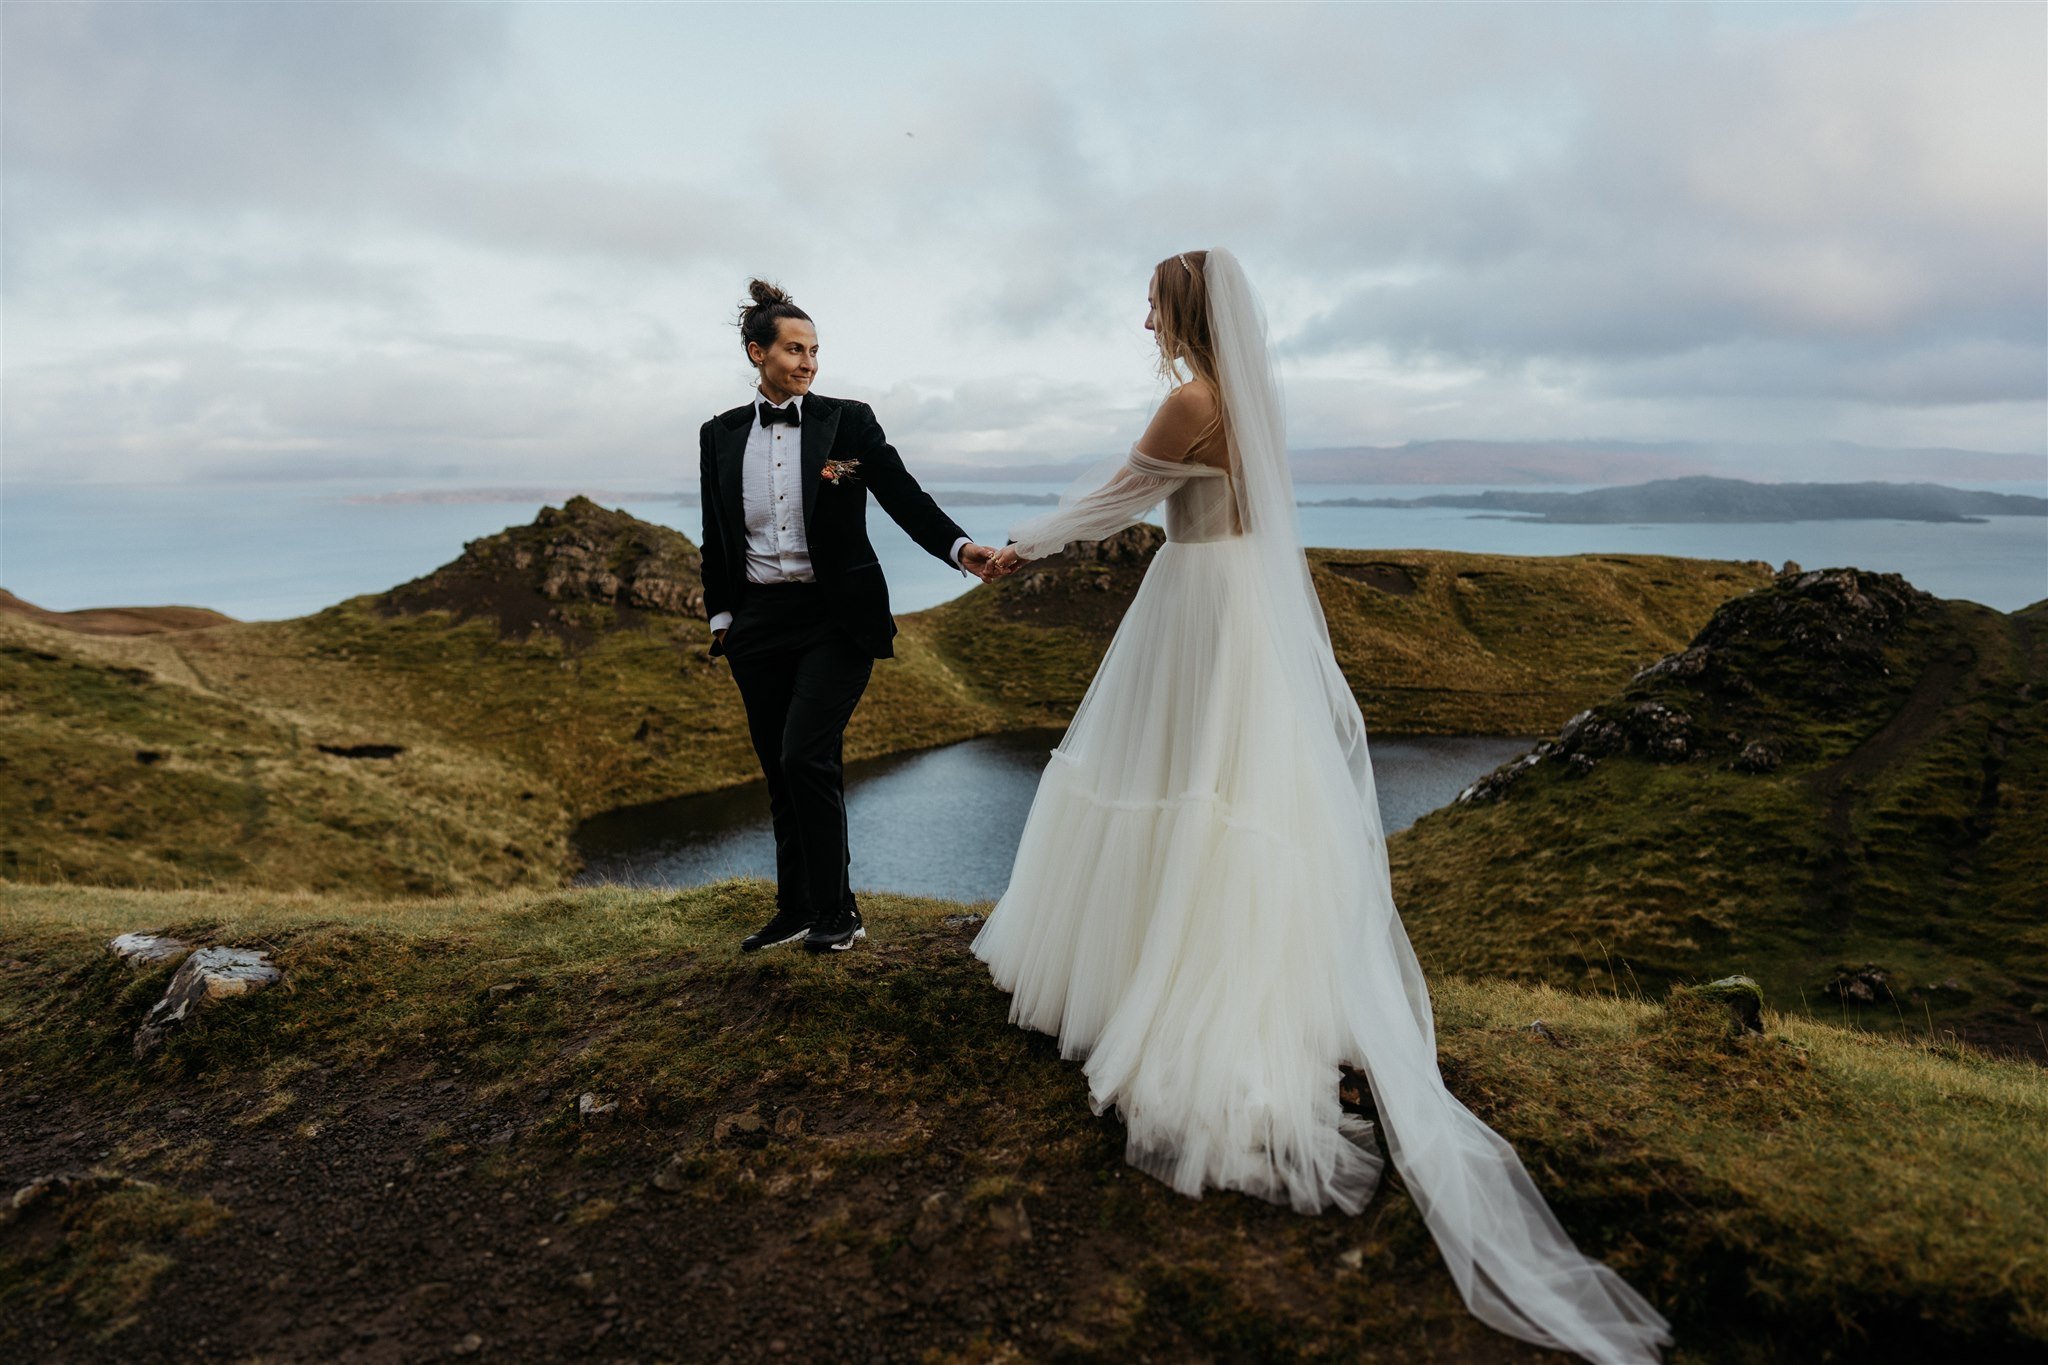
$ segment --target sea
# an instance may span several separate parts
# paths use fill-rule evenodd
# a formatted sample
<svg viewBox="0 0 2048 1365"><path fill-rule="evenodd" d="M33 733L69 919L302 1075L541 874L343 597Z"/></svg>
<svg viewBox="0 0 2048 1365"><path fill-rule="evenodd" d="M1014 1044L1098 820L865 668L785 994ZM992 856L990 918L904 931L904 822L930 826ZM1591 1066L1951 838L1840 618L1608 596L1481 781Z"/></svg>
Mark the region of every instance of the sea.
<svg viewBox="0 0 2048 1365"><path fill-rule="evenodd" d="M138 605L202 605L248 621L303 615L355 595L380 592L457 558L465 542L534 519L544 499L495 501L381 500L396 492L429 499L468 496L458 483L376 481L120 484L0 482L0 587L49 610ZM2007 612L2048 597L2048 517L1993 517L1977 522L1812 521L1744 524L1550 525L1444 508L1302 507L1300 519L1305 544L1351 550L1438 549L1510 554L1645 553L1896 572L1938 596L1967 599ZM869 525L899 613L948 601L976 583L918 548L876 507ZM960 493L955 519L982 541L1001 544L1009 527L1045 509L1032 501L1058 493L1059 484L927 485L941 505ZM647 482L587 482L601 502L699 539L702 519L692 493L608 499L604 486L648 495ZM1477 490L1423 485L1313 484L1296 489L1303 500L1418 496ZM2042 484L2006 482L1958 486L2041 495ZM1549 484L1540 491L1579 491L1572 486Z"/></svg>

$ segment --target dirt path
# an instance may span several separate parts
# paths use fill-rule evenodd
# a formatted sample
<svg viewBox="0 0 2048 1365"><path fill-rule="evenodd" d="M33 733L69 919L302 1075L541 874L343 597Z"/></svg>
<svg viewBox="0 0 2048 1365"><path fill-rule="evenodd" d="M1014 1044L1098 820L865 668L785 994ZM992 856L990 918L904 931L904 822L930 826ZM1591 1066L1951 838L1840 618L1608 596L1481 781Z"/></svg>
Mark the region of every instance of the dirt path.
<svg viewBox="0 0 2048 1365"><path fill-rule="evenodd" d="M1847 935L1855 922L1860 848L1854 833L1853 814L1866 781L1920 746L1943 720L1947 703L1961 683L1979 668L1977 652L1965 642L1952 639L1943 653L1924 669L1904 702L1886 723L1845 756L1808 776L1805 783L1821 808L1828 851L1818 863L1807 897L1813 923L1826 924L1837 939Z"/></svg>
<svg viewBox="0 0 2048 1365"><path fill-rule="evenodd" d="M808 1094L774 1113L765 1130L709 1145L669 1192L651 1180L677 1149L679 1133L629 1124L580 1126L556 1107L488 1096L458 1075L418 1066L365 1077L310 1071L288 1081L289 1104L244 1087L174 1092L114 1111L83 1097L0 1095L0 1190L61 1170L109 1169L216 1203L229 1215L202 1235L159 1238L126 1273L146 1288L119 1312L82 1315L91 1285L0 1314L0 1358L144 1363L217 1356L292 1361L393 1362L447 1359L765 1361L1276 1359L1292 1355L1263 1316L1236 1329L1254 1347L1217 1357L1211 1340L1182 1331L1169 1301L1142 1315L1141 1268L1158 1253L1141 1210L1177 1198L1124 1166L1110 1120L1099 1171L1045 1173L1037 1189L978 1201L967 1152L942 1132L900 1157L828 1169L809 1152L800 1114L860 1117L858 1092ZM1361 1312L1389 1312L1423 1330L1434 1362L1531 1362L1556 1358L1483 1329L1463 1311L1405 1196L1390 1188L1372 1213L1316 1229L1313 1267L1301 1267L1296 1215L1232 1194L1174 1206L1207 1221L1220 1273L1288 1285L1275 1266L1327 1287L1348 1274ZM91 1210L56 1204L7 1236L51 1247L90 1221ZM1403 1245L1401 1262L1348 1273L1341 1257L1371 1234ZM1215 1302L1190 1305L1193 1319L1232 1309Z"/></svg>

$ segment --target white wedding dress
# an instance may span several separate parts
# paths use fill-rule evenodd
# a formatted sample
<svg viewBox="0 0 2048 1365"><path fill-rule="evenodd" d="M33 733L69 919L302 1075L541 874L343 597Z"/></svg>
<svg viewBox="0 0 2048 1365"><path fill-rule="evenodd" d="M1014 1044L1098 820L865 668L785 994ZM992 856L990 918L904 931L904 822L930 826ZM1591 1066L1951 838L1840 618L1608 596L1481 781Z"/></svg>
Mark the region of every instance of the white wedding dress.
<svg viewBox="0 0 2048 1365"><path fill-rule="evenodd" d="M1207 257L1208 289L1228 420L1231 468L1157 460L1138 450L1081 480L1055 511L1013 529L1018 554L1031 560L1127 526L1164 500L1166 535L1040 783L1006 890L972 945L1012 1000L1012 1020L1057 1037L1063 1057L1083 1059L1096 1113L1114 1105L1126 1127L1128 1160L1191 1197L1210 1187L1239 1190L1310 1213L1332 1207L1355 1214L1373 1197L1382 1169L1370 1124L1339 1109L1340 1062L1367 1074L1390 1152L1472 1311L1490 1325L1535 1343L1618 1365L1657 1361L1670 1336L1665 1319L1610 1269L1577 1251L1508 1144L1445 1090L1437 1065L1429 992L1395 908L1362 719L1334 658L1301 548L1262 321L1235 259L1219 249Z"/></svg>

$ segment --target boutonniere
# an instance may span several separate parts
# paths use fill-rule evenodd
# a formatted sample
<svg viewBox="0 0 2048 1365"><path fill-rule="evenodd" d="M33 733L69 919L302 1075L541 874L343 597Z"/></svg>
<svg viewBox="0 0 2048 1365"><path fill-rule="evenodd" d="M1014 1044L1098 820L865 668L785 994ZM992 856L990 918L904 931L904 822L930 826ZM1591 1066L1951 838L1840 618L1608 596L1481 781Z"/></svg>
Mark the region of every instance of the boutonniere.
<svg viewBox="0 0 2048 1365"><path fill-rule="evenodd" d="M860 463L857 459L840 460L836 459L827 459L820 476L824 481L836 483L842 480L856 478Z"/></svg>

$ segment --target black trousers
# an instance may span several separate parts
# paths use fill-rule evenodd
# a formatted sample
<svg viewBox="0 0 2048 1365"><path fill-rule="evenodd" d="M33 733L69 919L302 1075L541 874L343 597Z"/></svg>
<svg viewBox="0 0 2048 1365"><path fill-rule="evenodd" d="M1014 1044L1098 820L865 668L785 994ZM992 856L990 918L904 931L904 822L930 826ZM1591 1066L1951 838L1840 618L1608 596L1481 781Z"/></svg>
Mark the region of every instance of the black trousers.
<svg viewBox="0 0 2048 1365"><path fill-rule="evenodd" d="M851 888L842 753L844 729L871 676L874 660L839 624L829 596L816 583L750 584L725 638L725 651L746 710L752 743L767 780L776 849L778 909L811 915L823 924L857 908Z"/></svg>

